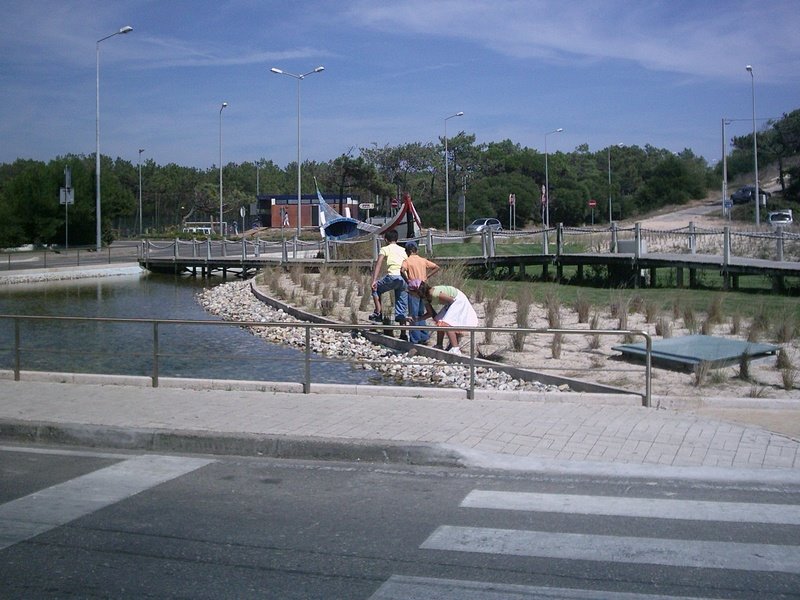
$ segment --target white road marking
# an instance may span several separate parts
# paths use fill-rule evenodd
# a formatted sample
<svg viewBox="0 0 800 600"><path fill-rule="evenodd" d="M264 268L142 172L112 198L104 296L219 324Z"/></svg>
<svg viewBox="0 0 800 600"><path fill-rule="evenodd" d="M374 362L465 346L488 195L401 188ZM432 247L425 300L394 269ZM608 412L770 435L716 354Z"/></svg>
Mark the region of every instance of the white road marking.
<svg viewBox="0 0 800 600"><path fill-rule="evenodd" d="M426 549L592 561L663 565L680 567L730 569L800 574L800 547L794 546L654 538L645 538L469 527L440 526L420 547Z"/></svg>
<svg viewBox="0 0 800 600"><path fill-rule="evenodd" d="M141 455L50 487L21 498L0 505L0 550L7 547L45 532L165 482L200 468L215 461L210 459L148 455Z"/></svg>
<svg viewBox="0 0 800 600"><path fill-rule="evenodd" d="M732 522L800 525L800 506L784 504L769 504L705 501L595 496L472 490L461 503L462 507L594 515Z"/></svg>
<svg viewBox="0 0 800 600"><path fill-rule="evenodd" d="M710 600L697 597L693 598L608 591L530 586L432 578L424 578L393 575L368 600L548 600L595 600L600 597L606 600Z"/></svg>
<svg viewBox="0 0 800 600"><path fill-rule="evenodd" d="M0 451L23 453L63 456L73 456L122 460L125 460L138 455L130 454L100 452L77 450L70 450L62 448L50 448L23 446L16 446L0 445Z"/></svg>

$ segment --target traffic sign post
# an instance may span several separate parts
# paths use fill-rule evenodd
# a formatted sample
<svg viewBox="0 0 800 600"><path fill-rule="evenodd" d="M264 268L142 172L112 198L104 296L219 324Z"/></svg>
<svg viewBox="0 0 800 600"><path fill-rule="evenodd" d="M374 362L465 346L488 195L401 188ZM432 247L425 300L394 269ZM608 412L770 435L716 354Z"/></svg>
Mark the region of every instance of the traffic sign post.
<svg viewBox="0 0 800 600"><path fill-rule="evenodd" d="M591 198L588 202L588 206L590 207L591 211L591 224L594 225L594 209L596 206L596 200L592 199Z"/></svg>
<svg viewBox="0 0 800 600"><path fill-rule="evenodd" d="M74 191L71 185L71 170L68 165L65 169L65 187L60 188L60 194L59 198L60 204L65 205L65 250L68 250L68 208L70 204L74 204Z"/></svg>
<svg viewBox="0 0 800 600"><path fill-rule="evenodd" d="M373 203L360 203L359 205L359 209L361 210L365 210L367 211L366 220L368 223L370 218L369 211L375 208L375 204Z"/></svg>

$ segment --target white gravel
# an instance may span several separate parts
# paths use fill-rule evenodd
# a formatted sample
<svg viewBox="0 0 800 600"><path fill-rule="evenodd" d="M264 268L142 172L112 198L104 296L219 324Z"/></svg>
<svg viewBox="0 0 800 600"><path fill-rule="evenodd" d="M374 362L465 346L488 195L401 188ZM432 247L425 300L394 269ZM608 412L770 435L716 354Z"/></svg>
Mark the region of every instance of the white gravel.
<svg viewBox="0 0 800 600"><path fill-rule="evenodd" d="M467 366L449 363L436 359L394 351L372 343L365 338L345 332L322 328L314 328L311 332L311 349L315 353L351 361L357 368L372 369L400 381L411 381L419 384L466 389L469 385L469 370ZM205 310L226 320L272 323L289 323L298 321L281 310L273 308L261 302L251 293L248 281L238 281L219 285L198 294L198 300ZM504 372L484 367L476 367L476 387L486 389L549 392L568 391L568 388L516 379ZM255 335L270 342L305 348L305 334L303 328L279 327L253 327L249 330Z"/></svg>

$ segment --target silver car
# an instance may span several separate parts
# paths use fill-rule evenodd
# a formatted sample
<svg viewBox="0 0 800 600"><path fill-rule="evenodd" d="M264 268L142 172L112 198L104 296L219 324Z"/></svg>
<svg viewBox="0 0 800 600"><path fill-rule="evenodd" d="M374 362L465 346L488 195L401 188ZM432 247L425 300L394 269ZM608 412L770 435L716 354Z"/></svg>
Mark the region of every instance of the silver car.
<svg viewBox="0 0 800 600"><path fill-rule="evenodd" d="M502 231L502 226L498 219L492 218L481 218L475 220L466 227L465 232L468 234L472 234L481 233L485 231Z"/></svg>

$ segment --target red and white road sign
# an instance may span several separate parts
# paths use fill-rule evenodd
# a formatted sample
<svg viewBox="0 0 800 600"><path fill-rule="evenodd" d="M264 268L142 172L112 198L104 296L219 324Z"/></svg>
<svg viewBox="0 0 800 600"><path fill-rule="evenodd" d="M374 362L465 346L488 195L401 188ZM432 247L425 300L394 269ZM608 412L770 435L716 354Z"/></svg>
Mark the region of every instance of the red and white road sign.
<svg viewBox="0 0 800 600"><path fill-rule="evenodd" d="M595 207L597 203L596 204L596 200L592 199L591 198L588 202L588 206L591 207Z"/></svg>

